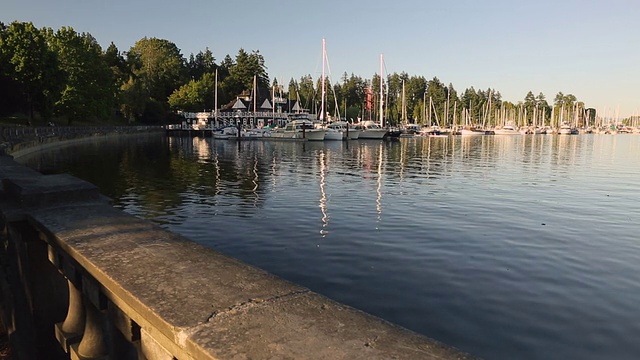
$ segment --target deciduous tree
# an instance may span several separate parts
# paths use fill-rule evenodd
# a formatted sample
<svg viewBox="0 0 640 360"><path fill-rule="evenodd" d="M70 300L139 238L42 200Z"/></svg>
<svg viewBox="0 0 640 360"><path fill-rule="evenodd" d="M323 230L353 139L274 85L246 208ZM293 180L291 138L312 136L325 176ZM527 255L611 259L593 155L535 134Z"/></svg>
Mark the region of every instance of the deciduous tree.
<svg viewBox="0 0 640 360"><path fill-rule="evenodd" d="M55 53L48 46L45 35L30 22L19 22L15 21L0 31L0 64L2 64L2 74L20 84L17 88L21 90L27 106L30 119L34 118L34 111L38 111L46 118L51 116L53 104L58 93L59 83L57 60Z"/></svg>
<svg viewBox="0 0 640 360"><path fill-rule="evenodd" d="M77 33L72 27L61 27L50 40L52 50L56 52L59 62L59 67L64 75L62 83L63 87L59 99L55 104L56 114L66 116L70 124L77 119L92 120L108 118L114 109L116 92L113 72L106 62L100 46L92 35L85 33Z"/></svg>
<svg viewBox="0 0 640 360"><path fill-rule="evenodd" d="M132 70L133 79L123 86L123 92L125 107L130 114L136 114L145 113L146 108L153 108L153 111L147 111L148 114L158 114L158 106L168 106L167 99L176 89L186 82L186 69L185 60L181 54L179 48L173 43L165 39L149 38L145 37L137 42L127 54L127 61ZM140 95L148 99L143 105L139 100ZM163 119L152 119L147 115L146 121L162 121ZM146 106L150 100L153 104Z"/></svg>

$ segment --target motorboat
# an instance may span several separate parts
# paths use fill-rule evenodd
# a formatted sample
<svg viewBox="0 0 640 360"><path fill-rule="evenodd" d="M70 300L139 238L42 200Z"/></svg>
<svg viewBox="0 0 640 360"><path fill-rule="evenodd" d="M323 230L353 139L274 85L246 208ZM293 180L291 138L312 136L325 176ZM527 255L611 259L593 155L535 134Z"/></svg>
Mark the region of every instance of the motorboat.
<svg viewBox="0 0 640 360"><path fill-rule="evenodd" d="M343 134L343 132L337 129L331 127L325 126L327 127L324 127L325 132L324 136L324 140L329 141L335 140L336 141L341 141L346 138L346 134Z"/></svg>
<svg viewBox="0 0 640 360"><path fill-rule="evenodd" d="M387 129L383 128L378 124L370 120L366 120L368 121L361 122L357 127L360 131L359 135L359 139L383 139L386 134L389 133Z"/></svg>
<svg viewBox="0 0 640 360"><path fill-rule="evenodd" d="M520 135L520 132L512 125L504 125L503 127L494 129L493 131L495 135Z"/></svg>
<svg viewBox="0 0 640 360"><path fill-rule="evenodd" d="M351 140L355 140L359 138L360 131L354 126L345 121L336 121L331 123L326 126L327 130L334 129L341 132L343 140L347 139ZM326 140L326 134L325 137Z"/></svg>
<svg viewBox="0 0 640 360"><path fill-rule="evenodd" d="M323 128L316 127L312 121L304 119L296 119L298 120L293 120L286 124L284 128L278 129L276 131L271 133L271 137L287 139L306 139L310 141L323 141L325 136L326 130Z"/></svg>
<svg viewBox="0 0 640 360"><path fill-rule="evenodd" d="M470 136L485 135L488 133L483 129L471 126L465 126L459 130L461 136Z"/></svg>
<svg viewBox="0 0 640 360"><path fill-rule="evenodd" d="M572 135L579 134L579 132L577 128L574 128L569 125L565 123L566 124L561 125L559 130L558 133L558 134L565 135Z"/></svg>
<svg viewBox="0 0 640 360"><path fill-rule="evenodd" d="M229 139L233 137L234 138L238 136L238 129L234 126L228 126L224 127L215 129L212 130L212 135L214 139Z"/></svg>

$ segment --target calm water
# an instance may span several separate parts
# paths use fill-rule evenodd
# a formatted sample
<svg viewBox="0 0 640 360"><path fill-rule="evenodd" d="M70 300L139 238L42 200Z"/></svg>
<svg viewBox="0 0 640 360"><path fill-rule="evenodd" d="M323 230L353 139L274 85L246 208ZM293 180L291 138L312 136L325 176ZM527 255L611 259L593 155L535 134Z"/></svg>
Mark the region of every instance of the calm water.
<svg viewBox="0 0 640 360"><path fill-rule="evenodd" d="M543 136L497 136L402 139L396 142L358 141L347 143L233 142L205 139L146 137L95 142L18 159L47 173L68 172L96 184L125 211L149 219L183 235L321 293L481 357L497 359L640 359L640 241L638 237L640 226L640 136L627 135Z"/></svg>

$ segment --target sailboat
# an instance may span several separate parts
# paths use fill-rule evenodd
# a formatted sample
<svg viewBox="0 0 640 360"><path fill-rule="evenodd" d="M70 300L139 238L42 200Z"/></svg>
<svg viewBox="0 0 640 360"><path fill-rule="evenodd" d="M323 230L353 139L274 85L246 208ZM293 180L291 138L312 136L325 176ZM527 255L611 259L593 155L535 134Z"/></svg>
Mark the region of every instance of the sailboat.
<svg viewBox="0 0 640 360"><path fill-rule="evenodd" d="M287 123L283 129L278 129L270 134L271 136L276 138L293 139L306 139L310 141L323 141L325 138L326 129L316 126L316 123L309 118L309 114L305 113L299 113L297 114L290 114L289 118L293 119ZM322 100L320 116L321 121L324 121L325 105L324 68L325 38L322 39L323 57L323 70L322 93Z"/></svg>
<svg viewBox="0 0 640 360"><path fill-rule="evenodd" d="M323 37L322 42L322 58L321 93L321 110L319 119L325 131L324 140L336 140L340 141L346 138L346 133L343 133L341 130L334 127L328 127L325 122L326 106L325 64L325 60L327 60L326 47L326 41Z"/></svg>
<svg viewBox="0 0 640 360"><path fill-rule="evenodd" d="M371 120L365 121L360 123L358 127L360 131L359 139L383 139L386 134L387 136L387 131L384 127L383 99L383 54L380 54L380 79L379 118L379 123L375 123L375 122Z"/></svg>

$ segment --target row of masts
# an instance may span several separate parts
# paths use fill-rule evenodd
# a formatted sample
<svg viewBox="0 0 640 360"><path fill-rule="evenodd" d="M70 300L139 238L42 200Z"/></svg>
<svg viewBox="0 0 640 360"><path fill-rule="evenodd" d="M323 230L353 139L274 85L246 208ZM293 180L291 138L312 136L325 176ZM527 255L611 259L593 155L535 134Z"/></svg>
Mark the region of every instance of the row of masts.
<svg viewBox="0 0 640 360"><path fill-rule="evenodd" d="M576 126L593 126L597 127L611 124L618 125L617 117L597 117L587 109L580 107L578 103L574 104L572 108L567 110L562 103L559 113L555 115L556 107L552 108L551 115L548 119L546 109L533 108L533 115L529 116L529 110L522 105L513 109L500 108L492 109L490 91L487 103L483 106L480 118L474 119L469 108L462 108L460 115L463 120L459 125L457 119L457 99L453 105L453 118L450 123L450 95L448 91L441 123L431 95L427 106L426 91L423 100L422 125L429 126L435 125L445 127L449 126L482 125L483 127L502 126L509 124L520 126L559 126L566 124ZM326 101L325 68L328 64L326 49L326 39L322 38L322 59L321 102L319 120L325 123ZM384 127L385 123L384 100L384 56L380 53L380 92L378 101L379 105L379 125ZM406 110L405 95L405 83L402 79L401 123L405 125L409 123ZM217 121L219 109L218 104L218 72L216 68L215 75L214 106L214 117ZM253 107L255 112L257 108L257 79L254 75L253 92ZM272 110L275 114L275 85L272 89ZM629 124L636 127L640 125L639 115L631 118L636 124ZM340 113L336 103L336 112ZM593 124L589 123L593 117Z"/></svg>

